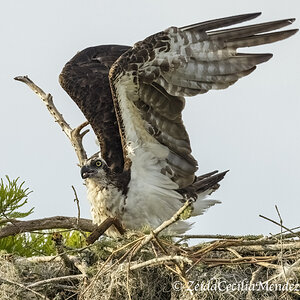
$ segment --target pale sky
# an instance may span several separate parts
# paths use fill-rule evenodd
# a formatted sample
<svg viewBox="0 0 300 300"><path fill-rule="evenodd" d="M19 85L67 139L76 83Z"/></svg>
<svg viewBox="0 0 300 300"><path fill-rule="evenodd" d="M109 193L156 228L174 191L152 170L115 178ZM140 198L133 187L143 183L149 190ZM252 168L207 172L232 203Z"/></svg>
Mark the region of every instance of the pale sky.
<svg viewBox="0 0 300 300"><path fill-rule="evenodd" d="M98 0L80 1L76 0L62 1L19 0L1 2L0 9L1 55L0 60L1 103L0 134L0 176L8 175L12 178L20 177L33 192L29 198L29 207L35 206L34 214L29 218L39 218L59 215L78 216L71 185L75 186L79 195L82 217L90 218L89 205L74 150L39 98L25 85L12 79L19 75L27 75L46 92L53 94L55 105L73 127L83 122L84 118L80 111L59 85L58 76L65 63L79 51L87 47L105 44L119 44L130 45L154 33L171 26L182 26L214 18L260 11L264 14L250 23L294 17L299 19L289 29L300 27L300 0L284 1L217 1L102 1ZM278 220L274 206L278 205L284 224L288 227L299 226L300 146L300 70L300 33L286 40L255 49L254 51L271 52L274 56L270 61L259 66L257 70L228 89L188 98L183 120L190 135L194 157L199 161L199 174L217 169L230 171L221 183L221 188L211 197L222 201L221 205L212 208L203 216L198 217L191 233L206 234L265 234L281 231L275 225L260 218L259 214ZM91 132L85 142L89 156L98 150Z"/></svg>

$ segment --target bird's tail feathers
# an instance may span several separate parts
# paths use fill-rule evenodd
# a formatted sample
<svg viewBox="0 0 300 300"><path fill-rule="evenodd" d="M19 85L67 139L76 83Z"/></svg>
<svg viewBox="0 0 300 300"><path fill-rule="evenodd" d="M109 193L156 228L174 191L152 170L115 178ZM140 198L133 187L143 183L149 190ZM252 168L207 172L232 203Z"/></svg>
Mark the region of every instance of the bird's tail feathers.
<svg viewBox="0 0 300 300"><path fill-rule="evenodd" d="M216 169L215 171L207 173L197 177L194 182L194 183L187 187L177 191L182 194L185 199L190 198L194 198L195 200L193 203L193 210L191 216L195 216L203 214L208 208L216 204L221 202L217 200L206 199L207 196L212 194L216 190L220 187L219 183L224 177L229 170L219 173Z"/></svg>
<svg viewBox="0 0 300 300"><path fill-rule="evenodd" d="M221 202L217 200L208 199L203 200L203 197L202 196L201 198L196 200L193 204L193 210L191 216L195 216L202 215L207 209L216 204L221 203Z"/></svg>

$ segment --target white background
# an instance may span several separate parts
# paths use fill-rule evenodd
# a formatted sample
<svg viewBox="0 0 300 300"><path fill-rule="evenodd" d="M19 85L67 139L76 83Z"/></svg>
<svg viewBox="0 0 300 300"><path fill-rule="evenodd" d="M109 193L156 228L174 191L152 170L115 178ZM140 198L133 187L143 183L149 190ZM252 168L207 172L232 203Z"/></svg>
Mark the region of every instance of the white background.
<svg viewBox="0 0 300 300"><path fill-rule="evenodd" d="M251 23L294 17L300 19L300 0L278 1L173 1L74 1L45 1L3 1L0 7L1 54L0 59L1 108L0 123L0 176L8 175L12 178L20 177L33 192L29 198L29 207L34 206L36 212L29 218L38 218L58 215L77 216L71 184L75 186L80 197L81 215L90 218L89 207L74 151L69 142L42 103L27 86L12 79L19 75L27 75L45 90L53 95L55 103L68 122L74 127L84 121L83 115L59 85L58 76L63 66L77 52L87 47L103 44L119 44L130 45L172 25L182 26L214 18L243 13L262 11L263 15ZM184 120L192 142L193 154L199 163L199 174L217 169L230 171L213 197L222 201L221 205L211 208L205 215L198 218L192 233L247 234L277 232L280 228L258 217L259 213L278 220L274 205L278 205L285 225L289 227L299 226L299 200L300 106L299 92L300 80L299 63L300 33L287 40L255 49L259 51L274 53L274 57L267 63L259 66L256 71L227 90L213 92L188 99L184 115ZM93 135L89 134L86 144L90 156L97 151ZM288 28L299 28L299 20Z"/></svg>

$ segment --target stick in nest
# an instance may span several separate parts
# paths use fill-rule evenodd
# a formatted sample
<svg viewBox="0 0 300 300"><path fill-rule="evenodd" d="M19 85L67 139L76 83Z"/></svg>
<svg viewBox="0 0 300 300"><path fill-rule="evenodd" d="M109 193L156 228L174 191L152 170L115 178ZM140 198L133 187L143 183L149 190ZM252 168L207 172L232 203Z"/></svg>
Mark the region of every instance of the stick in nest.
<svg viewBox="0 0 300 300"><path fill-rule="evenodd" d="M1 281L8 284L17 286L34 294L40 298L41 299L50 300L49 298L44 295L41 294L33 290L29 287L24 285L17 282L12 281L8 279L2 277L1 279L0 277L0 283Z"/></svg>
<svg viewBox="0 0 300 300"><path fill-rule="evenodd" d="M141 248L152 240L154 236L158 234L163 230L170 226L172 224L176 222L180 217L180 216L184 211L187 208L193 203L189 201L186 201L184 205L168 220L164 222L154 230L148 235L144 238L140 244L135 250L132 256L134 256Z"/></svg>
<svg viewBox="0 0 300 300"><path fill-rule="evenodd" d="M107 218L98 226L96 228L87 238L86 241L88 245L91 244L93 244L100 236L104 234L107 229L111 226L114 225L120 234L122 235L126 232L125 231L122 225L118 219L116 218Z"/></svg>
<svg viewBox="0 0 300 300"><path fill-rule="evenodd" d="M77 275L72 275L57 277L52 278L35 282L27 286L29 288L33 288L38 286L50 284L67 281L79 280L85 276L83 274L79 274Z"/></svg>
<svg viewBox="0 0 300 300"><path fill-rule="evenodd" d="M300 233L298 232L294 232L290 229L275 221L269 218L262 215L260 215L258 216L269 221L281 227L282 228L283 228L289 232L294 236L296 236L300 237Z"/></svg>

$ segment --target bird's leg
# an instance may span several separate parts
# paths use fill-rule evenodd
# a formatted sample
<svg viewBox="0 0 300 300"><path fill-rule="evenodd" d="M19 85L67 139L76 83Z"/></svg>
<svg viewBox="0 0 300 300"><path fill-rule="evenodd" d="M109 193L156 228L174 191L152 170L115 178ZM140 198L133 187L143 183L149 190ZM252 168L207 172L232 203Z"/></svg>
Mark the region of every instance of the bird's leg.
<svg viewBox="0 0 300 300"><path fill-rule="evenodd" d="M86 240L87 244L93 244L100 236L104 234L107 229L111 226L114 225L120 234L123 235L125 232L125 230L118 219L116 218L108 218L100 224L87 238Z"/></svg>

